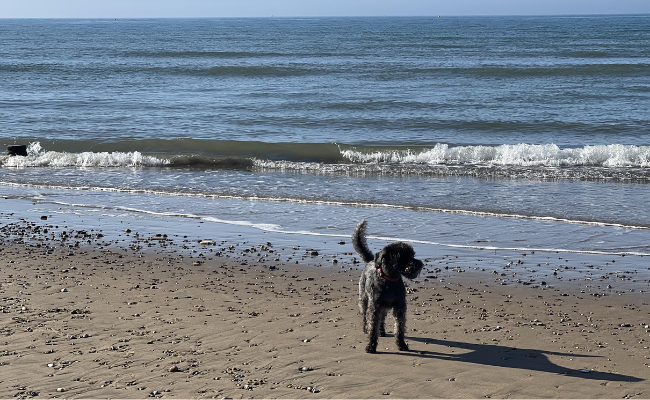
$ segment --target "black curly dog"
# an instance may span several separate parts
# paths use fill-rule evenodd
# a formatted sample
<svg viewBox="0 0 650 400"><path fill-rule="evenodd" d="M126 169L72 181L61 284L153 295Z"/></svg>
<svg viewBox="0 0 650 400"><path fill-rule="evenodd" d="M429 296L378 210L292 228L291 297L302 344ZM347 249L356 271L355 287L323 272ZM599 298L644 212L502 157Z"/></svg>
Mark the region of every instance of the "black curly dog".
<svg viewBox="0 0 650 400"><path fill-rule="evenodd" d="M400 351L408 351L409 349L404 339L407 307L406 300L406 290L402 278L414 279L419 275L424 263L414 257L415 253L411 245L401 242L392 243L386 246L375 256L368 247L366 241L366 230L367 222L363 219L356 228L352 237L352 245L363 261L367 263L359 281L359 306L363 319L363 327L364 333L369 334L369 340L365 350L369 353L375 353L377 348L379 336L385 336L385 330L384 323L389 309L393 309L393 315L396 321L394 333L397 346Z"/></svg>

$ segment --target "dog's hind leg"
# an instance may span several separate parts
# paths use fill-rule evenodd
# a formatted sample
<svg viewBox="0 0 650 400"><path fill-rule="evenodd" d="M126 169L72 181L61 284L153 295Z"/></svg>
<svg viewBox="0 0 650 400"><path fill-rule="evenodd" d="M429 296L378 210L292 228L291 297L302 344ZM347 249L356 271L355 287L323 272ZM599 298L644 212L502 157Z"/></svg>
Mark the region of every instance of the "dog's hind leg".
<svg viewBox="0 0 650 400"><path fill-rule="evenodd" d="M401 307L395 307L393 310L393 315L395 319L395 341L397 346L400 351L409 351L409 348L405 341L406 321L406 306Z"/></svg>
<svg viewBox="0 0 650 400"><path fill-rule="evenodd" d="M365 349L366 353L376 353L378 342L379 330L380 322L380 316L383 311L380 307L376 307L374 304L370 304L368 308L369 319L368 323L369 333L368 343Z"/></svg>
<svg viewBox="0 0 650 400"><path fill-rule="evenodd" d="M369 334L368 313L368 300L367 295L359 299L359 304L360 312L362 316L362 324L363 332L367 334L368 332Z"/></svg>
<svg viewBox="0 0 650 400"><path fill-rule="evenodd" d="M359 283L359 299L358 301L359 311L362 317L362 328L364 333L367 334L368 332L368 323L367 319L368 307L368 296L365 290L365 283L366 279L365 274L361 276Z"/></svg>

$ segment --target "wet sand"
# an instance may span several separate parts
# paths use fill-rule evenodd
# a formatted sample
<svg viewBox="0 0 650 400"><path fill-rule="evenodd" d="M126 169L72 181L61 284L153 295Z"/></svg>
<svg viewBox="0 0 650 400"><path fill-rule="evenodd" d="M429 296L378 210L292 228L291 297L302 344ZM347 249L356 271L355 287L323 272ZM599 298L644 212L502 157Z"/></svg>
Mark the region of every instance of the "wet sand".
<svg viewBox="0 0 650 400"><path fill-rule="evenodd" d="M0 397L77 398L568 398L598 398L649 397L650 359L650 307L647 293L586 292L580 282L554 287L534 287L530 285L500 285L491 272L445 270L442 261L426 263L430 272L409 283L407 337L411 352L398 352L392 336L392 318L387 321L388 336L380 339L378 354L367 354L356 303L360 265L347 262L314 264L311 253L302 249L294 259L276 258L272 243L199 243L196 237L173 241L161 235L134 240L131 247L104 246L99 234L71 232L66 240L46 240L43 226L28 240L17 240L16 224L0 231ZM340 251L351 252L349 243Z"/></svg>

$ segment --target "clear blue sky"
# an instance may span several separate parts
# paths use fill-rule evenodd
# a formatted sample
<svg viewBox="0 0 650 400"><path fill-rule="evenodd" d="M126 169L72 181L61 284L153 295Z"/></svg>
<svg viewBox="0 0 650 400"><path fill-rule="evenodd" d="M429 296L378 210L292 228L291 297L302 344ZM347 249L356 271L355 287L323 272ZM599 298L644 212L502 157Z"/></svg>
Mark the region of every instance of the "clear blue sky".
<svg viewBox="0 0 650 400"><path fill-rule="evenodd" d="M569 14L631 14L650 13L650 0L0 0L0 18L132 18L155 17L258 17L277 16L361 16L478 15L546 15Z"/></svg>

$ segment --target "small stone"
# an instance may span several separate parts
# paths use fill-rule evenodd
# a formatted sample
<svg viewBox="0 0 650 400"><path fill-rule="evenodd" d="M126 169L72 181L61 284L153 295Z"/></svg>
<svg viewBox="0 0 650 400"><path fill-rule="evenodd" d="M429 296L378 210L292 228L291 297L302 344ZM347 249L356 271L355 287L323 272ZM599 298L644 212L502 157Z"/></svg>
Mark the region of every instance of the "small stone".
<svg viewBox="0 0 650 400"><path fill-rule="evenodd" d="M204 245L216 245L216 244L213 240L209 239L204 239L199 242L199 244Z"/></svg>
<svg viewBox="0 0 650 400"><path fill-rule="evenodd" d="M65 389L60 387L55 391L60 392L65 392Z"/></svg>
<svg viewBox="0 0 650 400"><path fill-rule="evenodd" d="M319 255L318 251L313 251L309 254L312 256L317 256Z"/></svg>
<svg viewBox="0 0 650 400"><path fill-rule="evenodd" d="M179 368L175 365L171 367L167 370L170 372L178 372L179 370Z"/></svg>
<svg viewBox="0 0 650 400"><path fill-rule="evenodd" d="M62 292L68 292L68 289L67 288L63 288L59 291Z"/></svg>
<svg viewBox="0 0 650 400"><path fill-rule="evenodd" d="M47 366L51 368L55 366L55 364L53 363L48 363Z"/></svg>
<svg viewBox="0 0 650 400"><path fill-rule="evenodd" d="M455 378L449 378L450 383L451 382L455 381Z"/></svg>
<svg viewBox="0 0 650 400"><path fill-rule="evenodd" d="M41 216L40 219L43 220L47 220L48 218L48 217L44 215L45 216Z"/></svg>

